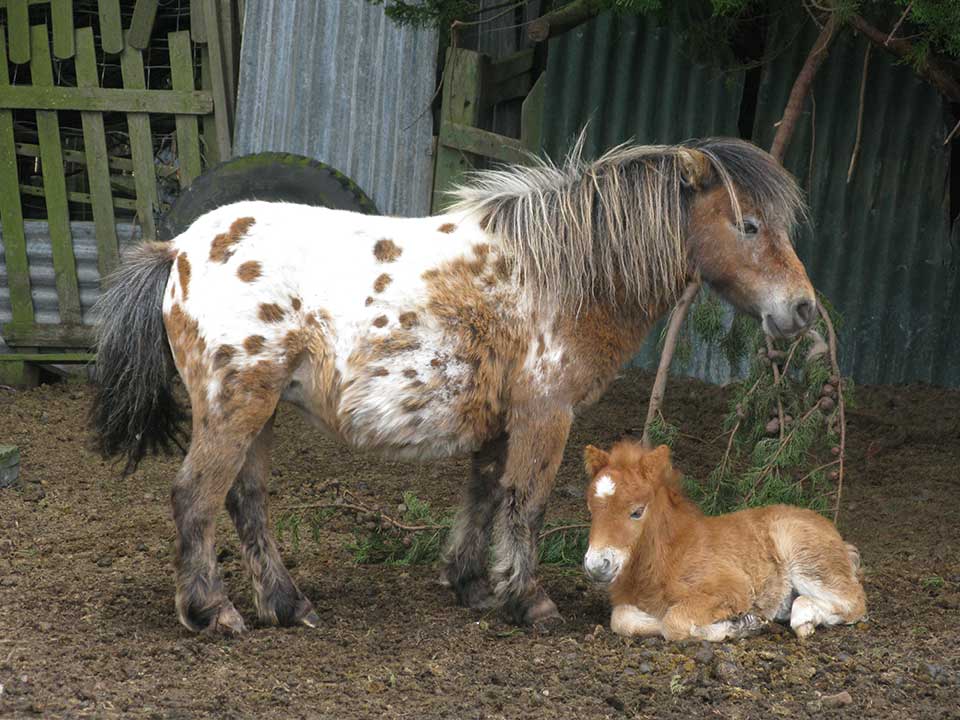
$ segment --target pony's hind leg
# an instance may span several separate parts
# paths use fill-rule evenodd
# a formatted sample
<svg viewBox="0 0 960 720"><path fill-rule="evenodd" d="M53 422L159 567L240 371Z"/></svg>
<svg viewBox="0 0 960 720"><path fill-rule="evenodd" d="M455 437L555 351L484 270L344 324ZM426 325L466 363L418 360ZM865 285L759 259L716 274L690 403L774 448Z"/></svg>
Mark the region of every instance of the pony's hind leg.
<svg viewBox="0 0 960 720"><path fill-rule="evenodd" d="M507 435L504 433L484 444L481 449L473 454L470 480L464 503L454 525L446 554L446 578L455 592L459 603L467 607L476 608L487 608L493 600L487 577L487 555L494 515L504 494L500 481L504 473L507 447Z"/></svg>
<svg viewBox="0 0 960 720"><path fill-rule="evenodd" d="M225 594L216 561L214 542L216 517L247 459L247 454L261 430L273 415L284 379L281 367L271 369L259 366L250 370L227 373L220 383L219 393L211 400L204 385L191 390L191 405L193 409L192 438L187 456L175 479L172 494L173 514L177 532L176 585L176 605L179 618L184 625L195 632L203 630L241 632L245 629L243 621Z"/></svg>
<svg viewBox="0 0 960 720"><path fill-rule="evenodd" d="M299 590L284 565L269 528L265 483L269 474L270 452L273 436L273 416L259 433L247 452L246 460L226 497L226 507L236 527L241 544L244 563L250 575L254 589L254 599L260 619L266 623L285 625L303 624L309 627L317 627L319 620L310 602Z"/></svg>
<svg viewBox="0 0 960 720"><path fill-rule="evenodd" d="M536 581L537 543L539 530L562 456L572 420L570 407L541 407L522 412L515 408L510 423L507 455L503 484L506 492L497 512L495 523L495 559L493 574L497 598L511 619L517 623L532 624L561 618L556 607Z"/></svg>

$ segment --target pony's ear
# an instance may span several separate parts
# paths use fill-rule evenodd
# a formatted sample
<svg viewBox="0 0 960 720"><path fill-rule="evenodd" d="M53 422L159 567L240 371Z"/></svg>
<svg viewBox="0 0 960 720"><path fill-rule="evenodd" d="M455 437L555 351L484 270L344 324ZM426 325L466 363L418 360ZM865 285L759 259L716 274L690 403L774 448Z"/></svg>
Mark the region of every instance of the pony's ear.
<svg viewBox="0 0 960 720"><path fill-rule="evenodd" d="M712 172L711 160L701 151L691 148L681 148L678 153L678 158L681 182L684 186L694 190L699 190L709 184Z"/></svg>
<svg viewBox="0 0 960 720"><path fill-rule="evenodd" d="M584 460L586 472L591 479L601 470L609 464L609 454L605 451L588 444L584 450Z"/></svg>

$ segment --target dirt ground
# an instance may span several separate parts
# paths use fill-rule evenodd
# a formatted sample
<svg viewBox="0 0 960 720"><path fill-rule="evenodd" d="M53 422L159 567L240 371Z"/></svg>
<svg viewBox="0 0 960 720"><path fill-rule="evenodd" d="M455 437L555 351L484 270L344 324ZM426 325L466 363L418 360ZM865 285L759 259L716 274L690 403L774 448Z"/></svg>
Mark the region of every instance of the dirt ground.
<svg viewBox="0 0 960 720"><path fill-rule="evenodd" d="M345 521L334 522L316 539L305 532L298 548L282 543L287 564L323 619L317 630L257 626L233 531L224 513L220 523L220 557L230 595L251 629L239 638L192 636L175 620L171 569L173 534L167 495L177 458L150 459L129 479L85 449L88 388L68 383L15 394L0 388L0 444L17 444L22 452L22 483L0 491L0 717L298 718L757 718L835 715L863 718L956 718L960 707L960 393L925 387L860 387L857 413L851 416L849 467L840 531L863 552L870 619L858 625L819 631L807 642L776 633L714 646L624 640L610 633L607 600L573 568L546 567L541 576L566 620L548 631L512 628L493 613L482 614L456 607L433 566L357 566L345 546L352 536ZM275 518L278 510L325 499L319 487L334 478L368 501L394 508L407 488L441 509L456 504L467 467L464 461L417 465L381 462L325 441L286 408L280 413L271 494ZM640 423L651 376L632 370L575 425L551 508L552 517L585 518L579 455L585 443L609 443ZM675 378L668 391L667 415L692 437L681 437L675 455L679 467L701 477L724 449L702 439L717 435L725 405L723 390Z"/></svg>

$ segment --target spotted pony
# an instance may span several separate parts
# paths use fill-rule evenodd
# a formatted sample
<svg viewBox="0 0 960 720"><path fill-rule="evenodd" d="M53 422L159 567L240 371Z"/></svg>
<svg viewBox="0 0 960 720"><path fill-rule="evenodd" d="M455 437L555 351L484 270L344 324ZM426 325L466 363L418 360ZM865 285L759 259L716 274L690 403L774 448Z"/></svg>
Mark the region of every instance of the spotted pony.
<svg viewBox="0 0 960 720"><path fill-rule="evenodd" d="M98 304L98 385L93 422L104 455L126 455L129 470L147 453L177 442L182 415L171 381L179 373L191 405L189 450L173 482L172 501L176 533L176 607L181 623L193 630L243 631L245 623L224 592L214 552L214 518L224 504L236 525L261 622L315 626L319 618L284 566L270 529L266 505L274 413L281 399L298 407L326 434L358 448L409 461L472 455L472 469L447 552L446 576L460 603L472 607L501 606L516 623L533 623L558 618L558 610L536 581L535 543L575 411L597 399L689 280L699 276L740 308L760 318L769 334L792 336L805 330L815 315L815 294L790 241L805 208L795 182L769 155L743 140L712 139L674 146L622 146L589 163L578 148L559 166L546 161L478 173L461 189L447 214L424 218L377 217L277 202L245 201L211 210L170 243L143 243L130 252Z"/></svg>

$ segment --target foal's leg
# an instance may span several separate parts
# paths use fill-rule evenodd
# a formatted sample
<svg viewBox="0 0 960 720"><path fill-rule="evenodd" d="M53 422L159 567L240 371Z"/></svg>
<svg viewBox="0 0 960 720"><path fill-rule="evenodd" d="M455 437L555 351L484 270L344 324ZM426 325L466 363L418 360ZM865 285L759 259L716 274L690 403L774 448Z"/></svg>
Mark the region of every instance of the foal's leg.
<svg viewBox="0 0 960 720"><path fill-rule="evenodd" d="M459 513L451 534L451 538L446 555L446 576L457 596L460 605L475 608L489 607L492 599L487 576L487 554L494 515L504 494L500 483L505 467L508 436L504 433L483 445L480 450L473 454L470 480L464 504Z"/></svg>
<svg viewBox="0 0 960 720"><path fill-rule="evenodd" d="M493 570L497 598L514 622L528 624L560 618L556 606L538 585L535 579L537 538L572 421L572 413L569 407L540 407L514 410L509 425L508 449L503 483L505 495L499 506L495 523L495 562Z"/></svg>
<svg viewBox="0 0 960 720"><path fill-rule="evenodd" d="M303 624L309 627L317 627L319 620L310 602L299 590L284 565L269 527L265 483L269 473L274 418L272 416L257 436L247 452L246 460L226 498L226 507L234 522L241 542L244 563L251 577L254 589L254 599L260 619L265 623L285 625Z"/></svg>
<svg viewBox="0 0 960 720"><path fill-rule="evenodd" d="M866 611L865 596L861 585L854 579L836 579L828 584L818 580L803 578L797 588L800 593L793 602L790 617L790 624L798 638L804 638L812 634L817 625L852 624L863 618Z"/></svg>

